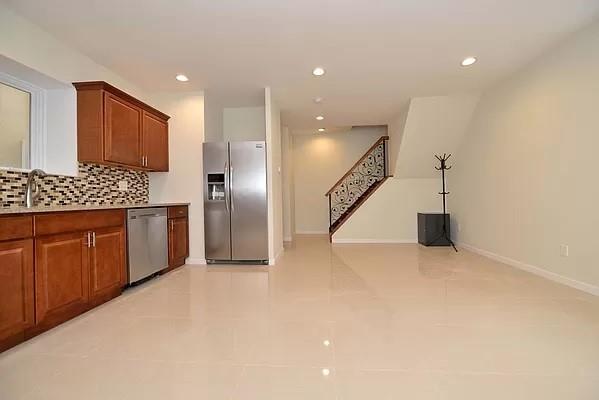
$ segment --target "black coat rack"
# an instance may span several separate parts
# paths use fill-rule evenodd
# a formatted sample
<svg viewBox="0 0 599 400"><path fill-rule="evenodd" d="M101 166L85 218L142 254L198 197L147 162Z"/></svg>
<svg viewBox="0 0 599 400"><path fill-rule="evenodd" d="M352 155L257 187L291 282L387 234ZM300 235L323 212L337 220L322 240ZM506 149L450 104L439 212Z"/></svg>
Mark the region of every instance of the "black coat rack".
<svg viewBox="0 0 599 400"><path fill-rule="evenodd" d="M447 226L446 221L447 217L446 208L446 196L450 193L446 191L445 180L445 171L451 169L451 166L446 165L447 160L451 157L451 154L445 154L445 152L442 156L436 155L435 156L440 163L440 167L435 167L436 170L440 170L442 175L442 191L438 194L442 195L443 205L443 222L442 231L438 237L428 243L428 245L434 243L440 239L444 237L457 253L458 251L453 241L451 240L449 232L447 230Z"/></svg>

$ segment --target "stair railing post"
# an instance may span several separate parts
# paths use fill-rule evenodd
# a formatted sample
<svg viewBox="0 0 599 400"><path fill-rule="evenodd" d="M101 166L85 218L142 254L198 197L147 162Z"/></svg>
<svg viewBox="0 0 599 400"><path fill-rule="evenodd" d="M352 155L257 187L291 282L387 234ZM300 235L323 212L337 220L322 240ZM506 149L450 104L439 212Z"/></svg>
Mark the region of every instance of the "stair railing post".
<svg viewBox="0 0 599 400"><path fill-rule="evenodd" d="M387 158L388 160L387 153L387 144L386 146L387 141L385 140L383 140L383 157L384 175L382 176L386 177L387 175Z"/></svg>
<svg viewBox="0 0 599 400"><path fill-rule="evenodd" d="M328 195L329 209L329 231L330 231L332 224L332 217L331 200L331 194Z"/></svg>

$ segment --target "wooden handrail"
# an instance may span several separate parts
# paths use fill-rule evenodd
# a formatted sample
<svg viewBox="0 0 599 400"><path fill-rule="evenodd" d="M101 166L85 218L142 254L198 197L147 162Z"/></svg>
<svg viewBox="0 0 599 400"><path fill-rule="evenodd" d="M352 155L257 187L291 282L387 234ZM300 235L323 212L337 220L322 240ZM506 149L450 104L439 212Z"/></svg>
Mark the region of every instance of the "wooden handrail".
<svg viewBox="0 0 599 400"><path fill-rule="evenodd" d="M384 141L389 140L389 136L383 136L377 140L364 154L338 181L326 192L325 197L329 195L349 174L351 174L354 169L379 145ZM385 162L387 161L385 158ZM385 157L386 159L386 154Z"/></svg>

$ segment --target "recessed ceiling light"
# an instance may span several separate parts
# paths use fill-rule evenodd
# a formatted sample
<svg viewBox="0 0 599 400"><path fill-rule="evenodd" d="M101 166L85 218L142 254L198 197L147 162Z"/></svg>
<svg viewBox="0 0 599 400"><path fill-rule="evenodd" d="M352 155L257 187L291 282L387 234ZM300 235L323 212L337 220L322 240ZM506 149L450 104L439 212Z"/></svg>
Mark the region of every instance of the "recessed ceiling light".
<svg viewBox="0 0 599 400"><path fill-rule="evenodd" d="M321 67L317 67L312 71L313 75L317 76L321 76L325 74L325 70Z"/></svg>
<svg viewBox="0 0 599 400"><path fill-rule="evenodd" d="M322 103L323 99L322 97L315 97L313 101L318 104Z"/></svg>
<svg viewBox="0 0 599 400"><path fill-rule="evenodd" d="M320 132L324 132L325 130L325 128L319 128L318 131Z"/></svg>
<svg viewBox="0 0 599 400"><path fill-rule="evenodd" d="M329 376L330 374L330 370L327 368L323 368L321 371L322 375L325 376Z"/></svg>
<svg viewBox="0 0 599 400"><path fill-rule="evenodd" d="M185 82L189 81L189 78L185 75L181 74L177 74L175 78L179 81L181 82Z"/></svg>
<svg viewBox="0 0 599 400"><path fill-rule="evenodd" d="M316 117L316 120L322 121L323 119L324 121L324 117L321 115L320 115Z"/></svg>
<svg viewBox="0 0 599 400"><path fill-rule="evenodd" d="M462 66L468 66L472 65L477 62L477 59L474 57L466 57L461 63Z"/></svg>

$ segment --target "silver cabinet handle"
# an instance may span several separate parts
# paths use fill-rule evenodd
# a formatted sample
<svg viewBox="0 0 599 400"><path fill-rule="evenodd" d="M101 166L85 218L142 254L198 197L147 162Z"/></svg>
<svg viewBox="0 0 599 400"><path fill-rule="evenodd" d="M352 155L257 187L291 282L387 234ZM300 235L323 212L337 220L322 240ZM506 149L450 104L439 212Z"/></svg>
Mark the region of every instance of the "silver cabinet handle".
<svg viewBox="0 0 599 400"><path fill-rule="evenodd" d="M96 247L96 233L94 232L92 232L92 246L95 247Z"/></svg>
<svg viewBox="0 0 599 400"><path fill-rule="evenodd" d="M91 248L91 232L88 231L86 234L87 238L86 246L89 248L90 246Z"/></svg>
<svg viewBox="0 0 599 400"><path fill-rule="evenodd" d="M228 163L226 160L224 164L225 184L225 191L224 195L225 199L225 207L228 214L230 212L229 208L228 199L228 175L229 177L228 168Z"/></svg>

